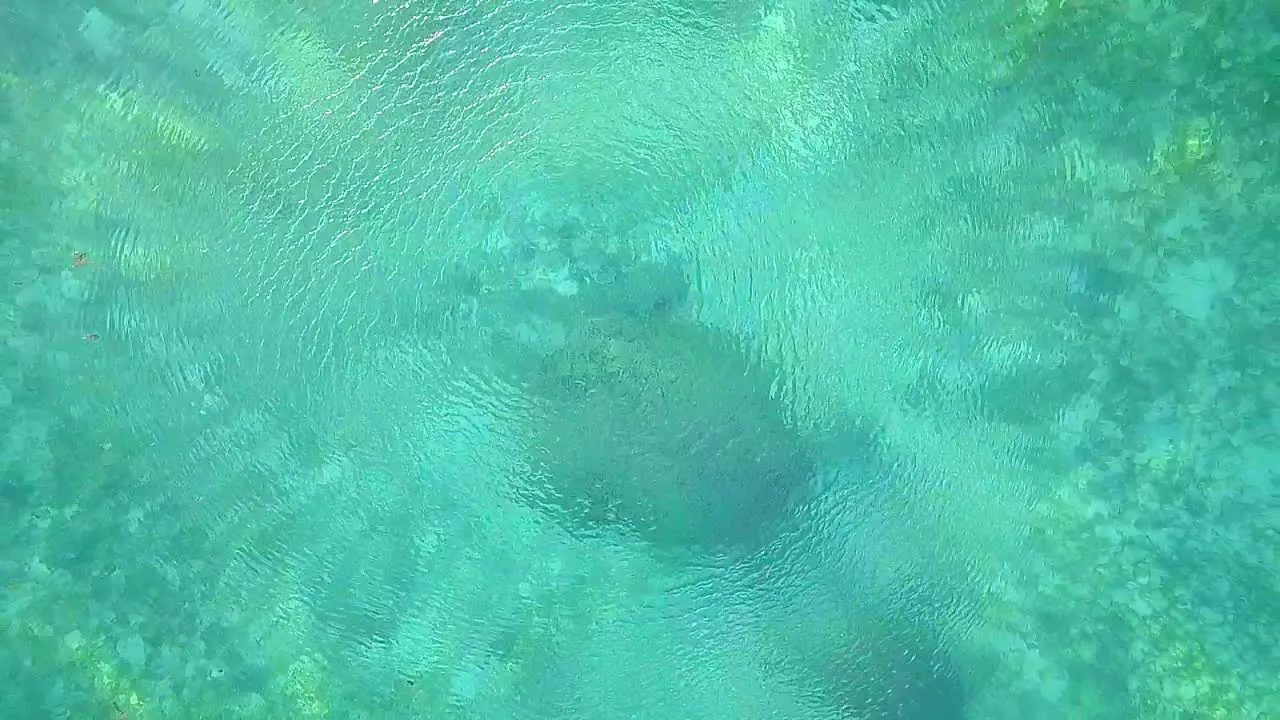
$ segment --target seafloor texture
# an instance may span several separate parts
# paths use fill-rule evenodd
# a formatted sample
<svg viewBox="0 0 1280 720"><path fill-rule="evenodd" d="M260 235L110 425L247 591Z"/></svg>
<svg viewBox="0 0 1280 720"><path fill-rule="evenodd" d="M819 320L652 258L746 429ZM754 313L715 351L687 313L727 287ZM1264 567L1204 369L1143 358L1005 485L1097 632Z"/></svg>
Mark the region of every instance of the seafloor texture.
<svg viewBox="0 0 1280 720"><path fill-rule="evenodd" d="M1280 717L1276 505L1280 348L1275 229L1280 222L1276 3L773 0L740 3L503 1L17 0L0 5L0 675L3 718L380 718L974 720Z"/></svg>

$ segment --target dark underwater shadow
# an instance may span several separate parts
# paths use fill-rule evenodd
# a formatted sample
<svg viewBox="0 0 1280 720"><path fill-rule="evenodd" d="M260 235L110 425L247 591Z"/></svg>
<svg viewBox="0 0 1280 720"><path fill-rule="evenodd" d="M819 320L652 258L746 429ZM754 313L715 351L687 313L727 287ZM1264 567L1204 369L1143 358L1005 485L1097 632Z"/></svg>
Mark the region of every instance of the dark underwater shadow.
<svg viewBox="0 0 1280 720"><path fill-rule="evenodd" d="M583 541L635 545L664 563L681 579L653 609L661 613L743 614L739 623L778 638L787 659L780 670L846 719L957 720L964 717L965 689L931 618L938 616L927 578L900 578L887 588L874 575L875 549L853 558L828 549L833 518L824 517L821 500L832 484L853 486L857 513L872 512L901 481L881 458L875 433L854 423L820 438L796 428L773 393L773 371L757 364L734 338L674 315L617 313L573 316L558 347L523 368L522 383L535 400L529 451L532 470L516 493Z"/></svg>

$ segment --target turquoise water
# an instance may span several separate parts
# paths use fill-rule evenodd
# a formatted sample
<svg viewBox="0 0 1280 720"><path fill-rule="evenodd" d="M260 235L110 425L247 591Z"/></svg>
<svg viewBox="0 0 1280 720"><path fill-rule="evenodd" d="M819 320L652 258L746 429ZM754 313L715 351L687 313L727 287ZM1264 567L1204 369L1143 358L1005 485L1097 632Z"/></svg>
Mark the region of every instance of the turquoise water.
<svg viewBox="0 0 1280 720"><path fill-rule="evenodd" d="M1271 3L1078 0L894 3L787 0L737 4L256 0L15 1L0 9L0 671L3 718L767 718L771 719L1279 718L1277 476L1280 466L1280 298L1278 292L1280 16Z"/></svg>

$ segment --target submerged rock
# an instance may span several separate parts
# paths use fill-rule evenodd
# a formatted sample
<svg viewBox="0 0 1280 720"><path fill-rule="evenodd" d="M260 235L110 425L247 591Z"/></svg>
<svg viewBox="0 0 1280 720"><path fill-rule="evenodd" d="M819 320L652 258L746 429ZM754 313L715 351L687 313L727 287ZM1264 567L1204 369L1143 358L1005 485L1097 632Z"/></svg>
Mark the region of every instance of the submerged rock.
<svg viewBox="0 0 1280 720"><path fill-rule="evenodd" d="M530 404L519 409L532 473L521 479L516 492L576 535L605 538L629 537L647 544L657 556L680 563L731 560L735 571L768 565L765 584L753 581L746 586L795 608L796 623L775 628L793 649L798 681L822 695L839 717L891 720L957 720L963 715L963 690L934 635L917 618L863 607L885 597L897 597L899 588L879 588L872 598L842 593L830 606L841 627L816 646L810 621L817 605L801 590L767 585L780 579L875 574L854 566L795 568L801 557L832 557L820 549L797 550L796 545L821 541L806 525L820 520L806 509L833 467L861 487L860 497L873 497L893 481L893 470L879 467L878 446L855 422L834 438L798 428L772 390L779 385L773 370L757 361L737 337L686 318L687 278L678 266L665 260L608 254L587 273L576 249L530 267L562 265L575 281L574 292L563 292L541 271L523 274L515 291L489 293L478 300L477 324L488 331L485 360L508 384L521 388ZM712 594L741 595L725 586Z"/></svg>
<svg viewBox="0 0 1280 720"><path fill-rule="evenodd" d="M571 329L560 349L544 358L533 384L540 410L533 424L536 479L531 485L544 503L576 526L590 530L612 528L637 535L665 550L688 548L721 553L761 542L780 521L791 501L814 474L815 465L801 438L786 421L779 403L769 395L770 378L728 337L684 320L618 314L584 320Z"/></svg>

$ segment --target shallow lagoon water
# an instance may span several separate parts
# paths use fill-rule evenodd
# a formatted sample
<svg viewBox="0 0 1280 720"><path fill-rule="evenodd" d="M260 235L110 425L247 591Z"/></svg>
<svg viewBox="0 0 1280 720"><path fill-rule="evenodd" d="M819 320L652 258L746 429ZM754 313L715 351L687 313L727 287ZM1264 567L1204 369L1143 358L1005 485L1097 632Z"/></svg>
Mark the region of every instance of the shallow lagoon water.
<svg viewBox="0 0 1280 720"><path fill-rule="evenodd" d="M4 674L18 679L0 698L6 717L942 718L1268 716L1275 592L1265 571L1268 508L1268 341L1254 330L1268 315L1265 186L1266 108L1205 108L1214 95L1140 113L1123 69L1107 73L1073 43L1117 28L1128 52L1198 26L1171 7L1096 10L959 3L884 4L789 1L719 10L673 3L268 4L242 0L118 1L5 9L3 33L24 37L0 50L0 219L5 295L0 295ZM1273 27L1265 7L1207 19L1242 47L1238 69L1215 79L1243 99L1266 66L1267 37L1230 29ZM1194 46L1176 72L1144 80L1171 93L1197 67Z"/></svg>

